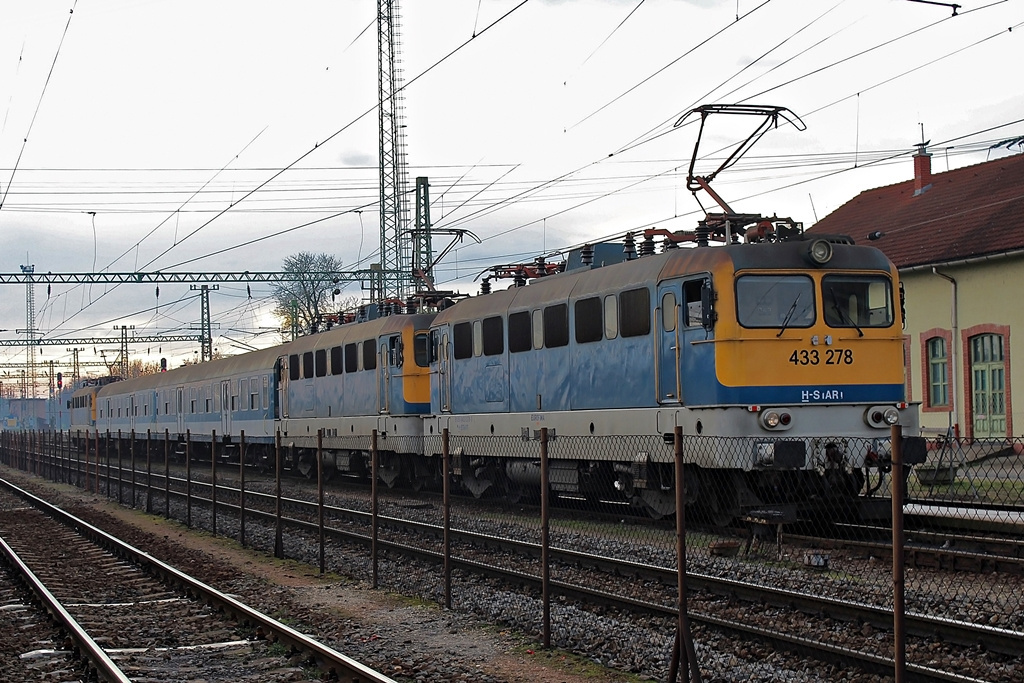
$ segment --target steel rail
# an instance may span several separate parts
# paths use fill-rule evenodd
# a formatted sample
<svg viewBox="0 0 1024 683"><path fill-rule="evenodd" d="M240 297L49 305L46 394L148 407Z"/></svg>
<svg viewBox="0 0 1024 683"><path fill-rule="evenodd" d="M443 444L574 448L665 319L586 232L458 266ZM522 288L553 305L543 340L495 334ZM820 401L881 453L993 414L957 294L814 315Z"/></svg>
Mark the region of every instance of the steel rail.
<svg viewBox="0 0 1024 683"><path fill-rule="evenodd" d="M855 603L804 593L760 586L710 575L690 572L686 577L690 586L719 595L733 597L750 603L765 603L815 614L825 612L845 621L862 621L880 629L892 628L893 610L864 603ZM935 637L964 646L984 645L988 649L1012 656L1024 651L1024 633L917 613L909 612L904 616L907 634L925 638ZM656 581L666 586L674 586L677 579L676 570L561 548L550 548L550 558L571 565L588 566L621 575L631 575ZM512 551L536 557L540 556L540 544L454 529L450 531L452 541ZM438 525L380 515L379 523L399 529L413 530L442 538L444 529ZM442 554L378 539L378 546L439 561ZM370 536L326 525L325 533L331 537L369 546ZM324 512L337 517L369 523L370 513L325 505ZM297 508L315 514L316 503L282 496L282 506ZM319 529L316 523L290 517L281 517L283 523L317 534ZM245 514L272 523L276 518L274 513L247 508ZM246 498L275 499L275 495L246 491ZM218 500L218 508L238 513L238 506ZM470 570L477 566L473 561L452 559ZM193 502L210 506L210 499L192 495ZM237 494L238 490L218 484L218 489ZM186 493L171 490L172 496L185 497ZM209 482L192 481L193 485L210 486ZM566 583L559 590L571 590Z"/></svg>
<svg viewBox="0 0 1024 683"><path fill-rule="evenodd" d="M738 581L691 572L686 576L691 587L753 603L765 603L815 614L825 612L845 621L862 621L880 629L892 628L893 610L863 603L854 603L808 594L754 585ZM1024 650L1024 633L917 613L909 612L905 615L905 626L908 634L926 638L936 637L965 646L984 645L987 649L1013 656ZM666 586L674 586L677 578L675 569L655 566L565 549L551 548L551 558L565 563L592 567L619 574L628 574L657 581ZM540 557L539 544L459 530L451 530L451 539L468 544L488 546ZM440 537L444 534L442 526L381 515L379 522L399 529L415 530ZM380 547L436 561L443 559L440 553L387 541L377 540ZM325 527L325 533L333 537L369 546L370 536L332 527ZM325 511L337 517L369 523L370 513L332 506L324 506ZM315 514L316 503L282 496L282 504ZM318 534L318 524L282 515L282 522ZM246 508L246 514L270 522L276 521L275 513ZM246 498L274 500L276 495L246 490ZM452 559L454 563L469 569L486 567L473 561ZM238 512L238 506L218 501L218 509ZM210 499L192 495L193 502L210 505ZM217 484L218 490L239 494L238 489ZM558 589L564 591L587 590L563 584ZM171 496L184 498L187 493L171 490ZM193 485L210 487L211 483L192 480ZM629 598L620 597L624 605L632 604ZM184 480L174 477L173 481L185 484Z"/></svg>
<svg viewBox="0 0 1024 683"><path fill-rule="evenodd" d="M6 541L0 536L0 550L9 563L41 603L43 607L56 621L75 644L79 650L90 663L101 680L113 683L131 683L131 679L114 663L106 653L48 589Z"/></svg>
<svg viewBox="0 0 1024 683"><path fill-rule="evenodd" d="M57 507L4 479L0 478L0 484L14 492L33 505L58 521L75 529L84 536L113 553L130 561L170 582L183 587L187 591L216 608L231 614L242 623L259 627L291 647L311 653L317 661L318 665L344 680L363 683L395 683L392 679L266 615L194 578Z"/></svg>

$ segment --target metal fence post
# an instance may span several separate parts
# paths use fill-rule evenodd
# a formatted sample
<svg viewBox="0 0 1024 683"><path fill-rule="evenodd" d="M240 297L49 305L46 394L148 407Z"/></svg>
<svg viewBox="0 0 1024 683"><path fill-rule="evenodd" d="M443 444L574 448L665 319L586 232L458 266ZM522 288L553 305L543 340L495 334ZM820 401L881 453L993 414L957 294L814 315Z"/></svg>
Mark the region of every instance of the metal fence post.
<svg viewBox="0 0 1024 683"><path fill-rule="evenodd" d="M76 480L78 488L82 488L82 452L77 448L77 444L83 443L81 439L81 430L76 430L74 442L76 446L75 450L76 454ZM88 439L86 438L85 443L86 462L87 464L88 443ZM86 478L87 476L87 469L86 471Z"/></svg>
<svg viewBox="0 0 1024 683"><path fill-rule="evenodd" d="M132 501L131 506L135 509L137 493L136 460L136 434L133 428L130 435L130 455L131 477L131 489Z"/></svg>
<svg viewBox="0 0 1024 683"><path fill-rule="evenodd" d="M165 512L164 510L165 519L169 519L170 515L170 487L169 464L170 459L169 438L169 430L165 428L164 451L164 476Z"/></svg>
<svg viewBox="0 0 1024 683"><path fill-rule="evenodd" d="M191 528L192 524L191 509L192 505L191 492L191 441L190 430L186 430L186 446L185 450L186 470L186 524L187 528Z"/></svg>
<svg viewBox="0 0 1024 683"><path fill-rule="evenodd" d="M378 587L378 572L379 568L377 543L378 537L378 488L379 454L377 448L377 439L378 433L375 428L372 432L371 443L371 557L372 570L371 575L371 585L374 590Z"/></svg>
<svg viewBox="0 0 1024 683"><path fill-rule="evenodd" d="M151 430L147 428L146 443L146 460L147 472L146 495L146 506L145 510L147 514L152 514L152 484L151 461L152 448L151 441Z"/></svg>
<svg viewBox="0 0 1024 683"><path fill-rule="evenodd" d="M93 491L97 496L99 492L99 445L100 441L99 432L97 428L94 433L95 435L94 446L95 464L94 487Z"/></svg>
<svg viewBox="0 0 1024 683"><path fill-rule="evenodd" d="M318 498L318 529L319 551L319 559L320 575L325 575L325 540L324 517L324 493L323 470L322 455L323 437L324 429L319 429L317 433L317 476Z"/></svg>
<svg viewBox="0 0 1024 683"><path fill-rule="evenodd" d="M687 570L685 504L685 479L683 463L682 430L681 426L676 426L674 432L675 501L676 513L677 595L677 622L674 647L669 670L668 682L672 683L676 681L681 657L686 657L689 673L689 680L698 683L702 680L688 619L686 578Z"/></svg>
<svg viewBox="0 0 1024 683"><path fill-rule="evenodd" d="M240 460L239 471L239 543L244 549L245 545L245 464L246 457L245 436L244 430L241 430L239 438L239 456Z"/></svg>
<svg viewBox="0 0 1024 683"><path fill-rule="evenodd" d="M216 430L211 430L211 493L211 527L212 535L217 536L217 482L216 478L217 470L217 449Z"/></svg>
<svg viewBox="0 0 1024 683"><path fill-rule="evenodd" d="M442 445L443 503L443 549L444 565L443 563L445 608L450 610L452 605L451 576L452 576L450 531L451 527L450 520L450 462L449 431L445 427L442 432Z"/></svg>
<svg viewBox="0 0 1024 683"><path fill-rule="evenodd" d="M120 429L117 432L116 454L118 458L118 494L117 499L119 505L123 504L123 472L121 448L122 440L122 433Z"/></svg>
<svg viewBox="0 0 1024 683"><path fill-rule="evenodd" d="M542 607L543 612L542 622L543 646L548 649L551 645L550 582L549 540L549 474L548 451L548 428L543 426L540 430L540 475L541 555Z"/></svg>
<svg viewBox="0 0 1024 683"><path fill-rule="evenodd" d="M281 454L281 432L277 430L275 440L275 468L276 490L275 521L275 544L274 555L278 558L283 558L282 518L281 487L281 473L282 469Z"/></svg>
<svg viewBox="0 0 1024 683"><path fill-rule="evenodd" d="M893 595L894 651L894 683L904 683L906 679L906 645L904 628L905 602L905 578L904 529L903 508L905 493L905 484L902 451L902 428L899 424L891 426L892 528Z"/></svg>
<svg viewBox="0 0 1024 683"><path fill-rule="evenodd" d="M106 497L110 498L111 477L110 458L110 449L111 433L109 429L105 432L104 455L104 478L106 485Z"/></svg>

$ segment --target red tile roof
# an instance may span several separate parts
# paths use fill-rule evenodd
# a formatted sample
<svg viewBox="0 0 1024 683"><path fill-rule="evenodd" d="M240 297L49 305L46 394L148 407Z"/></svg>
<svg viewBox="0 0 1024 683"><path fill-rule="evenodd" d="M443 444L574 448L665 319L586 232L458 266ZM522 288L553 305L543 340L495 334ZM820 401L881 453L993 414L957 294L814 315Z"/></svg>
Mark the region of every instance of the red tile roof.
<svg viewBox="0 0 1024 683"><path fill-rule="evenodd" d="M900 268L943 263L1024 248L1024 153L946 172L931 175L931 185L915 197L915 179L892 185L864 191L808 229L809 233L850 235L859 244L870 244L879 248ZM884 234L879 240L869 242L868 235L877 230Z"/></svg>

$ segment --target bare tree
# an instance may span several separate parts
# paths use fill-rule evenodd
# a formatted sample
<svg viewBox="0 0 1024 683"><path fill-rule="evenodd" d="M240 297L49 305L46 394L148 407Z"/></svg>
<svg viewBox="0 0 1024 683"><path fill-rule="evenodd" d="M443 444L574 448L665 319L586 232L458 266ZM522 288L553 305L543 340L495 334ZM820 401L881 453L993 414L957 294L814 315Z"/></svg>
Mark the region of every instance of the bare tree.
<svg viewBox="0 0 1024 683"><path fill-rule="evenodd" d="M336 273L342 270L342 262L335 257L325 253L300 252L284 258L282 271L299 276L295 281L276 284L273 296L275 303L274 313L282 322L285 330L291 329L300 334L319 331L325 328L327 316L337 311L335 304Z"/></svg>

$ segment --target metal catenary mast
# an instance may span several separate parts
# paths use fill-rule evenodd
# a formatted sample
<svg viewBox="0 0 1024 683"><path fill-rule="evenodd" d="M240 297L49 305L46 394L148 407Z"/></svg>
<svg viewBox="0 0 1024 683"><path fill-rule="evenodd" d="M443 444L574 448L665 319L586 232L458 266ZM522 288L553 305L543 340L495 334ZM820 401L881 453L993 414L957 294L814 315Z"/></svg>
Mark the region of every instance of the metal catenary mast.
<svg viewBox="0 0 1024 683"><path fill-rule="evenodd" d="M397 0L378 0L378 74L379 122L380 228L381 271L379 277L380 286L370 294L379 301L390 299L403 299L413 292L412 263L413 240L407 229L406 166L399 54L399 13Z"/></svg>

